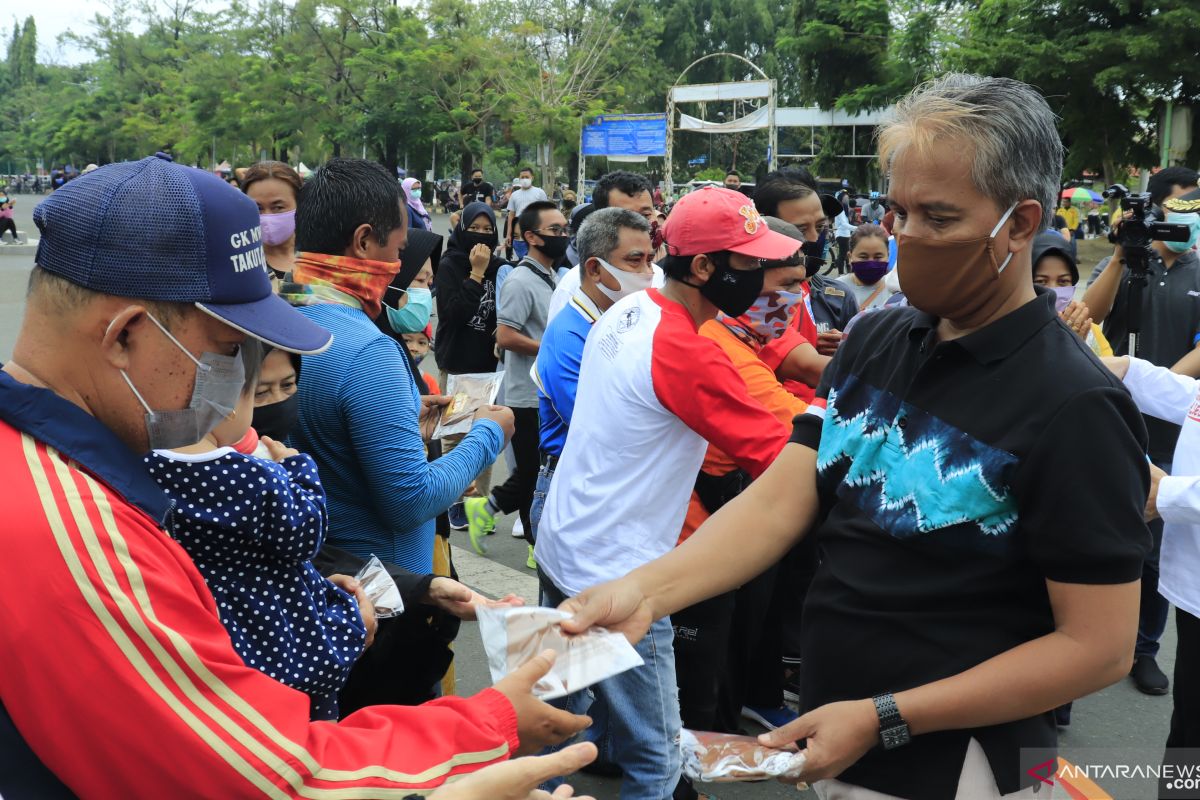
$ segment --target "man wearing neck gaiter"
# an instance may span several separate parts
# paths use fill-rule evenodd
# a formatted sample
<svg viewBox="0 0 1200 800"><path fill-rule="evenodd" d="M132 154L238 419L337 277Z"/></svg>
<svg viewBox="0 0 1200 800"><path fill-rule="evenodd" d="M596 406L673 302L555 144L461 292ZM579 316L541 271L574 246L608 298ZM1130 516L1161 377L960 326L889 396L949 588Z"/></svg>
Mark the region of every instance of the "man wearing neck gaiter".
<svg viewBox="0 0 1200 800"><path fill-rule="evenodd" d="M322 356L303 359L305 379L298 392L299 421L289 443L314 457L328 491L329 543L367 559L373 554L421 575L431 573L435 517L456 500L481 469L495 460L512 430L512 413L501 406L483 410L460 446L443 458L427 463L420 425L421 400L401 345L378 330L373 321L380 313L383 293L398 271L407 232L404 201L399 184L376 163L354 159L332 159L304 184L297 213L297 258L293 274L296 283L284 286L281 293L307 316L333 332L335 342Z"/></svg>

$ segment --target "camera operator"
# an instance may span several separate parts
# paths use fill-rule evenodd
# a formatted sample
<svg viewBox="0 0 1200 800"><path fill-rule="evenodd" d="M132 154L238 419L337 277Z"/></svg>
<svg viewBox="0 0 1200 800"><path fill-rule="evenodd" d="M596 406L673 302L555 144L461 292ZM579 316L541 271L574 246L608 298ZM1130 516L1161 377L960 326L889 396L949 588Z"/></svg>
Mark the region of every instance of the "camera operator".
<svg viewBox="0 0 1200 800"><path fill-rule="evenodd" d="M1138 223L1129 211L1110 236L1118 242L1111 257L1099 262L1083 299L1095 320L1103 323L1103 331L1117 356L1135 355L1158 366L1171 367L1193 351L1200 339L1200 259L1189 243L1151 239L1143 254L1148 278L1140 293L1140 328L1137 353L1129 354L1131 255L1135 261L1139 254L1128 248L1128 227ZM1167 617L1168 603L1158 592L1158 562L1162 533L1162 521L1154 521L1149 525L1154 536L1154 548L1146 558L1142 579L1141 606L1135 660L1130 674L1139 690L1147 694L1166 694L1170 683L1155 661ZM1180 427L1147 415L1150 460L1170 474L1172 458ZM1169 217L1172 200L1166 202Z"/></svg>

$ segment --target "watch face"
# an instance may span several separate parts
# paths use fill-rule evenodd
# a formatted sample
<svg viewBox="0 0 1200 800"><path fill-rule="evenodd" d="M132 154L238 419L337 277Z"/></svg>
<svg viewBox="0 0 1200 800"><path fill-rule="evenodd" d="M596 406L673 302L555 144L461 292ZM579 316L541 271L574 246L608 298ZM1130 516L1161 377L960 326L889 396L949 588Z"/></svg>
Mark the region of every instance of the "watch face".
<svg viewBox="0 0 1200 800"><path fill-rule="evenodd" d="M910 735L906 724L894 727L881 731L881 737L884 748L889 750L900 746L906 744L910 741Z"/></svg>

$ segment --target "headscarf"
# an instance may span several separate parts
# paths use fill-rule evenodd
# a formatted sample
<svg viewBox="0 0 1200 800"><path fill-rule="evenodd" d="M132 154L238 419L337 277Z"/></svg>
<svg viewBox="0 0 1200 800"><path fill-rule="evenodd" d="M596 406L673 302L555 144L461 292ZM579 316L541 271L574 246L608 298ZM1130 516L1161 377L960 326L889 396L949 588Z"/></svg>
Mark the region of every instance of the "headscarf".
<svg viewBox="0 0 1200 800"><path fill-rule="evenodd" d="M481 215L486 215L491 222L496 237L493 243L493 248L499 243L498 232L495 213L492 208L483 202L476 201L468 204L462 211L458 225L450 233L448 250L457 250L469 255L470 247L466 246L462 236L473 222Z"/></svg>
<svg viewBox="0 0 1200 800"><path fill-rule="evenodd" d="M424 206L421 199L420 195L414 192L413 188L421 183L417 178L405 178L402 182L406 197L408 198L408 205L425 221L427 225L431 222L431 217Z"/></svg>

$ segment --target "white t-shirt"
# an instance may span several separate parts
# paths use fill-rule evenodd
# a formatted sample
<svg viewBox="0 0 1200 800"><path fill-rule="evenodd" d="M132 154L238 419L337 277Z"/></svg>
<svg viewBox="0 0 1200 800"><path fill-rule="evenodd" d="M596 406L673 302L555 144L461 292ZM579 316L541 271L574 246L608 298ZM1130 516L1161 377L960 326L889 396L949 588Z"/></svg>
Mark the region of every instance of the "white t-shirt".
<svg viewBox="0 0 1200 800"><path fill-rule="evenodd" d="M622 298L593 325L585 344L574 411L566 443L547 496L535 546L536 563L562 592L572 596L593 585L619 577L669 551L677 543L695 479L710 441L755 477L766 469L786 443L789 429L749 394L739 373L715 341L699 334L690 314L652 288Z"/></svg>
<svg viewBox="0 0 1200 800"><path fill-rule="evenodd" d="M528 189L514 189L507 204L506 208L512 215L514 219L521 214L524 209L530 204L537 201L544 201L549 199L542 189L538 187L531 187Z"/></svg>
<svg viewBox="0 0 1200 800"><path fill-rule="evenodd" d="M849 238L853 233L855 227L851 225L845 212L841 212L834 219L835 238Z"/></svg>

